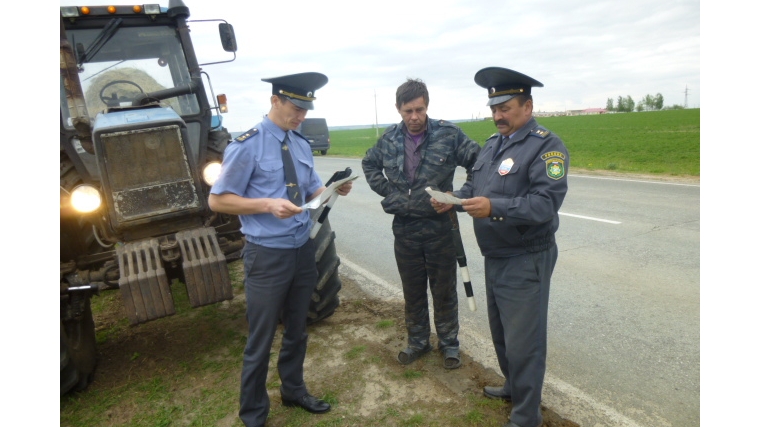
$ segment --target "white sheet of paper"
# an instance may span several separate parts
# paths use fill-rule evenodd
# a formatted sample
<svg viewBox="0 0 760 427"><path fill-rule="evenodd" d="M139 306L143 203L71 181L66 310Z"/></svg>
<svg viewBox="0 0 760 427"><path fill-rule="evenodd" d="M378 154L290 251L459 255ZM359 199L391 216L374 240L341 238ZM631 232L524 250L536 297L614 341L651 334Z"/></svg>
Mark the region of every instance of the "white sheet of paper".
<svg viewBox="0 0 760 427"><path fill-rule="evenodd" d="M307 203L301 206L302 209L316 209L318 208L331 197L340 186L349 181L353 181L359 177L358 174L350 177L339 180L332 183L317 197L313 199Z"/></svg>
<svg viewBox="0 0 760 427"><path fill-rule="evenodd" d="M445 193L435 190L428 186L425 190L431 197L440 203L460 205L462 204L462 200L450 194Z"/></svg>

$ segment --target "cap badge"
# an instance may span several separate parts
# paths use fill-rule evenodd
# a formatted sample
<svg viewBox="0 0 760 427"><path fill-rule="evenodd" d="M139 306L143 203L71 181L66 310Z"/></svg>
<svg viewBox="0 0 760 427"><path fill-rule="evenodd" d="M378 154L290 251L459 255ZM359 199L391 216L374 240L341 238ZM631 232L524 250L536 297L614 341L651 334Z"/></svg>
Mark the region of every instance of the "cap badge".
<svg viewBox="0 0 760 427"><path fill-rule="evenodd" d="M305 96L290 92L281 89L277 92L279 93L290 98L292 98L307 101L313 101L317 99L313 96L313 92L308 92Z"/></svg>

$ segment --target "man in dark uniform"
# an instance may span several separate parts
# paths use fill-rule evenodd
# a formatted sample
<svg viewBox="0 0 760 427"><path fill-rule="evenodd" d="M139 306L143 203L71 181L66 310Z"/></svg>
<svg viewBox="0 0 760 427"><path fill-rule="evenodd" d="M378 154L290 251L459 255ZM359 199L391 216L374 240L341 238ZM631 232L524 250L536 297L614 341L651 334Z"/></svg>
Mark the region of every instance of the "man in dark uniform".
<svg viewBox="0 0 760 427"><path fill-rule="evenodd" d="M306 324L309 302L318 278L313 240L309 238L311 224L309 211L300 207L321 193L325 188L315 170L312 153L308 141L294 130L305 118L307 110L313 109L314 91L327 84L327 77L319 73L301 73L262 80L272 84L271 109L262 122L230 143L225 151L220 176L211 189L209 204L213 211L239 215L247 243L243 251L249 333L243 359L239 416L247 427L265 425L270 405L266 387L269 359L274 336L281 318L283 325L283 336L277 366L281 384L280 391L283 404L287 406L299 406L313 413L329 412L329 404L309 394L304 382L303 367L307 344ZM349 181L336 191L342 195L347 195L353 185Z"/></svg>
<svg viewBox="0 0 760 427"><path fill-rule="evenodd" d="M569 155L561 139L538 124L532 116L533 106L531 88L544 86L539 81L506 68L490 67L476 72L475 82L488 90L488 101L498 133L487 140L474 166L472 175L461 189L452 194L462 199L462 209L472 216L477 241L485 260L486 289L490 329L499 365L506 382L501 386L484 388L485 396L512 401L512 410L508 427L539 427L542 423L540 405L545 370L549 290L551 277L558 253L555 236L559 223L558 213L568 189L567 178ZM443 212L452 207L430 200L436 211Z"/></svg>
<svg viewBox="0 0 760 427"><path fill-rule="evenodd" d="M435 326L444 367L450 370L461 366L458 336L459 330L455 247L452 240L452 224L448 214L437 214L430 205L426 187L441 191L453 191L453 177L457 165L466 168L469 173L481 147L450 121L428 119L427 114L429 96L425 82L409 79L396 90L396 107L402 119L401 123L387 128L377 143L366 152L362 165L369 187L384 198L381 203L386 213L393 214L394 249L405 300L405 319L408 335L408 347L397 355L400 364L409 364L432 349L430 342L430 327L427 292L429 284L433 302Z"/></svg>

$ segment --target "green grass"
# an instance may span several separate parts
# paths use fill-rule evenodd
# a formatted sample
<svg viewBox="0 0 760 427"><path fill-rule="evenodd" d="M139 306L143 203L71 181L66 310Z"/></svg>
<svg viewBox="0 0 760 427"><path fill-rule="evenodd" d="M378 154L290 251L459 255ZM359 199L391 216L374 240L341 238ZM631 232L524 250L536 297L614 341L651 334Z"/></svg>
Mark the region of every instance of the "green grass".
<svg viewBox="0 0 760 427"><path fill-rule="evenodd" d="M121 299L118 292L109 292L92 299L94 315L109 313L110 323L100 324L96 319L96 337L101 355L108 354L107 359L119 359L114 363L121 367L116 371L127 373L126 379L113 384L108 381L108 360L101 360L94 382L86 391L61 396L60 422L62 426L80 427L102 425L142 426L148 427L185 425L192 426L209 426L236 412L239 393L240 360L245 340L240 331L244 329L245 306L241 304L222 310L219 305L191 310L184 283L175 280L171 285L177 315L142 325L138 329L130 325L123 311ZM137 344L144 341L150 342L160 336L173 337L180 331L193 331L189 338L179 341L177 345L165 344L178 350L170 357L165 356L161 345L155 346L149 344L140 351L134 350L117 354L107 351L113 347L120 347L125 340ZM202 385L190 380L200 374L206 382ZM139 374L147 368L153 373L148 377ZM112 365L110 373L115 374Z"/></svg>
<svg viewBox="0 0 760 427"><path fill-rule="evenodd" d="M485 415L481 412L477 410L471 410L466 414L465 418L469 423L474 424L480 423L485 420Z"/></svg>
<svg viewBox="0 0 760 427"><path fill-rule="evenodd" d="M401 423L402 426L419 426L424 425L425 419L424 415L418 414L414 414L409 418Z"/></svg>
<svg viewBox="0 0 760 427"><path fill-rule="evenodd" d="M358 357L363 353L365 352L366 348L367 347L363 345L361 346L357 346L352 348L345 356L348 359L354 359Z"/></svg>
<svg viewBox="0 0 760 427"><path fill-rule="evenodd" d="M413 379L422 377L423 373L421 371L410 369L406 369L403 373L403 377L406 379Z"/></svg>
<svg viewBox="0 0 760 427"><path fill-rule="evenodd" d="M651 112L553 117L538 117L537 122L559 136L567 146L571 159L571 168L594 170L611 170L622 172L684 176L700 176L700 109L684 109ZM328 156L363 157L366 152L377 140L375 128L354 130L331 130L331 147ZM457 123L467 135L482 145L496 130L491 119L481 121Z"/></svg>

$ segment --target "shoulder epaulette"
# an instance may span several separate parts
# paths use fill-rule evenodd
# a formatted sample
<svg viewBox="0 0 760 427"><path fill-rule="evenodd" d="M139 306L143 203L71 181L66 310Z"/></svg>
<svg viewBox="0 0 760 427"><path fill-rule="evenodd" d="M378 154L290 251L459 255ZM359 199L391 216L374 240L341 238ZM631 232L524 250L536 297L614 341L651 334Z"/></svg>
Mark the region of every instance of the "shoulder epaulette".
<svg viewBox="0 0 760 427"><path fill-rule="evenodd" d="M457 127L452 122L445 120L441 120L443 119L437 121L440 126L442 126Z"/></svg>
<svg viewBox="0 0 760 427"><path fill-rule="evenodd" d="M257 134L259 132L258 128L253 128L248 131L235 138L235 141L240 142L242 142Z"/></svg>
<svg viewBox="0 0 760 427"><path fill-rule="evenodd" d="M486 141L494 138L499 136L500 135L498 132L493 134L489 137L488 137Z"/></svg>
<svg viewBox="0 0 760 427"><path fill-rule="evenodd" d="M537 127L530 132L531 135L537 136L541 138L545 138L550 135L550 131L542 127Z"/></svg>

